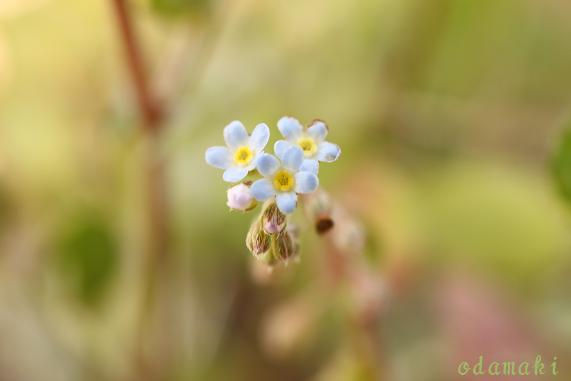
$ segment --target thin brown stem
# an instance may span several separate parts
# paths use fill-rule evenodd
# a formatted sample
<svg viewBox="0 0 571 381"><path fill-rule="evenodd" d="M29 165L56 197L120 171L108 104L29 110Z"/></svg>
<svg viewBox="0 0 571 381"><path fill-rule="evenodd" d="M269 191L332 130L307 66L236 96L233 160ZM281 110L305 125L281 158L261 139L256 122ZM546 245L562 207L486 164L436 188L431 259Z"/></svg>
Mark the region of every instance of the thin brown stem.
<svg viewBox="0 0 571 381"><path fill-rule="evenodd" d="M151 91L141 52L130 15L127 0L111 0L114 8L118 26L126 57L128 67L136 94L137 100L144 123L145 128L156 131L161 127L162 111L160 106Z"/></svg>
<svg viewBox="0 0 571 381"><path fill-rule="evenodd" d="M164 164L160 150L160 133L163 127L164 112L161 104L150 86L142 54L130 15L130 9L126 0L111 0L115 13L119 31L125 53L126 62L136 97L142 122L141 129L145 136L146 156L143 164L146 178L146 207L148 220L146 269L144 274L142 310L140 314L135 361L135 372L132 379L145 379L152 380L161 378L162 368L150 360L149 356L145 353L146 339L153 336L151 331L152 325L153 308L156 303L156 296L161 277L165 269L168 250L168 211L165 187L165 175Z"/></svg>

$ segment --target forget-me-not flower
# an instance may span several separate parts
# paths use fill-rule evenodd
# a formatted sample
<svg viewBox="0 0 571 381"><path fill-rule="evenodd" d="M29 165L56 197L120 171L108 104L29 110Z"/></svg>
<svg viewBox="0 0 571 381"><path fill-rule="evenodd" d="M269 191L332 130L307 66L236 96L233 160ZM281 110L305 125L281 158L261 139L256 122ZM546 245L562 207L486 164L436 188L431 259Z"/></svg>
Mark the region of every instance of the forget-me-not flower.
<svg viewBox="0 0 571 381"><path fill-rule="evenodd" d="M295 118L286 116L281 118L278 122L278 128L286 140L280 140L275 143L274 150L278 156L287 150L292 145L298 146L302 149L305 163L314 173L318 172L319 162L333 162L337 160L341 152L338 145L325 141L328 131L328 127L323 121L317 120L312 123L307 129L304 129L301 123Z"/></svg>
<svg viewBox="0 0 571 381"><path fill-rule="evenodd" d="M272 155L264 153L259 156L257 163L257 170L264 178L253 183L250 190L253 196L259 201L263 201L275 196L277 205L280 211L285 214L291 213L295 210L297 203L297 193L311 193L318 187L319 183L318 178L311 167L304 160L304 152L298 147L293 145L284 150L276 153L278 158Z"/></svg>
<svg viewBox="0 0 571 381"><path fill-rule="evenodd" d="M238 121L233 121L224 128L223 134L227 147L217 146L208 148L205 154L205 159L207 163L217 168L224 169L223 180L232 183L240 181L247 176L248 172L255 168L258 157L262 154L264 149L268 142L270 133L267 125L262 123L256 126L250 137L243 124Z"/></svg>

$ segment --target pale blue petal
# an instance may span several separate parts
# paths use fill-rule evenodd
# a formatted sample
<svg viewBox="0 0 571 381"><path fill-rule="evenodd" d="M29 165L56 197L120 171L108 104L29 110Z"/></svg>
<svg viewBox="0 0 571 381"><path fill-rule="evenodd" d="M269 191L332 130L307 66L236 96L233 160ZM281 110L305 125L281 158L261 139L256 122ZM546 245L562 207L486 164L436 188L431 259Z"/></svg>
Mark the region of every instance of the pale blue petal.
<svg viewBox="0 0 571 381"><path fill-rule="evenodd" d="M248 141L248 134L244 126L241 122L237 121L233 121L225 127L223 133L225 141L228 146L232 148L238 148L236 147L247 145Z"/></svg>
<svg viewBox="0 0 571 381"><path fill-rule="evenodd" d="M254 182L251 187L250 191L254 198L260 201L264 201L271 197L276 193L270 181L266 179L261 179Z"/></svg>
<svg viewBox="0 0 571 381"><path fill-rule="evenodd" d="M263 123L256 126L251 135L249 139L249 146L253 151L258 152L264 149L267 144L269 140L270 134L269 127Z"/></svg>
<svg viewBox="0 0 571 381"><path fill-rule="evenodd" d="M272 155L263 153L265 154L261 154L257 160L257 168L260 173L264 176L271 176L279 168L280 164L277 158Z"/></svg>
<svg viewBox="0 0 571 381"><path fill-rule="evenodd" d="M277 126L281 133L286 139L291 140L296 139L302 133L303 127L300 122L296 119L292 117L287 117L287 116L282 118L278 121Z"/></svg>
<svg viewBox="0 0 571 381"><path fill-rule="evenodd" d="M337 160L341 152L340 147L335 144L328 142L323 142L319 144L317 156L317 160L324 162L333 162Z"/></svg>
<svg viewBox="0 0 571 381"><path fill-rule="evenodd" d="M295 210L297 203L297 196L295 192L289 192L287 193L283 193L277 194L276 199L277 204L278 208L282 213L286 214L290 214Z"/></svg>
<svg viewBox="0 0 571 381"><path fill-rule="evenodd" d="M316 175L318 174L319 168L319 163L317 160L311 159L305 159L299 169L299 171L304 171L312 173Z"/></svg>
<svg viewBox="0 0 571 381"><path fill-rule="evenodd" d="M231 167L227 169L226 169L223 175L223 179L224 181L232 183L237 182L243 179L248 173L248 169L241 167Z"/></svg>
<svg viewBox="0 0 571 381"><path fill-rule="evenodd" d="M303 171L295 174L295 192L300 193L310 193L316 190L319 184L318 178L315 174L308 172Z"/></svg>
<svg viewBox="0 0 571 381"><path fill-rule="evenodd" d="M254 170L256 168L257 164L257 157L255 156L248 165L244 166L248 171L248 172Z"/></svg>
<svg viewBox="0 0 571 381"><path fill-rule="evenodd" d="M320 142L324 140L327 135L328 131L328 127L327 126L323 121L317 120L315 120L307 130L307 134L315 140L315 141Z"/></svg>
<svg viewBox="0 0 571 381"><path fill-rule="evenodd" d="M277 156L280 160L283 160L284 155L288 148L290 148L293 144L285 140L278 140L274 145L274 151Z"/></svg>
<svg viewBox="0 0 571 381"><path fill-rule="evenodd" d="M283 160L282 161L284 166L289 169L293 171L297 171L301 165L303 161L304 157L303 152L298 146L293 146L293 145L287 149L283 156Z"/></svg>
<svg viewBox="0 0 571 381"><path fill-rule="evenodd" d="M214 146L216 147L211 147L206 150L205 155L205 159L208 164L217 168L223 169L227 169L231 164L231 156L230 152L228 148L219 146Z"/></svg>

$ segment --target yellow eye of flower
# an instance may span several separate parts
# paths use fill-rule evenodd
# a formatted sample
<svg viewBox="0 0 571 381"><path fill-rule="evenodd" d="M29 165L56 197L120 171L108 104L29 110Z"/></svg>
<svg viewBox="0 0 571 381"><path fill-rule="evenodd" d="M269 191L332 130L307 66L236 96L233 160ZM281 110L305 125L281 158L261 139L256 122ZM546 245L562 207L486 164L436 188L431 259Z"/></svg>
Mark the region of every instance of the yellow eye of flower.
<svg viewBox="0 0 571 381"><path fill-rule="evenodd" d="M309 137L302 137L297 140L297 144L303 151L305 157L310 157L314 155L317 151L317 145L313 139Z"/></svg>
<svg viewBox="0 0 571 381"><path fill-rule="evenodd" d="M295 179L293 175L287 171L283 170L279 170L274 176L273 181L273 185L276 190L283 192L291 191L295 185Z"/></svg>
<svg viewBox="0 0 571 381"><path fill-rule="evenodd" d="M247 146L243 146L236 149L236 150L234 154L234 162L239 165L245 165L249 164L253 157L254 156L252 150Z"/></svg>

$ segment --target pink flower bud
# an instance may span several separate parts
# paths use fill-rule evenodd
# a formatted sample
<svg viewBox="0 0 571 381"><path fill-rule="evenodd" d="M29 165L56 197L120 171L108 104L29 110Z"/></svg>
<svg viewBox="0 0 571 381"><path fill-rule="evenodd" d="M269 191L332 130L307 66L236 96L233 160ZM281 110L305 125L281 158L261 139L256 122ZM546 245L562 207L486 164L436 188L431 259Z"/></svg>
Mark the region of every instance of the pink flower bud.
<svg viewBox="0 0 571 381"><path fill-rule="evenodd" d="M266 206L263 212L262 217L263 227L266 233L271 234L275 234L279 233L283 231L287 224L286 216L280 212L275 202L273 201L268 205Z"/></svg>
<svg viewBox="0 0 571 381"><path fill-rule="evenodd" d="M227 206L234 210L243 211L247 211L252 209L256 206L256 202L253 197L248 186L242 183L241 183L228 189L227 194Z"/></svg>

